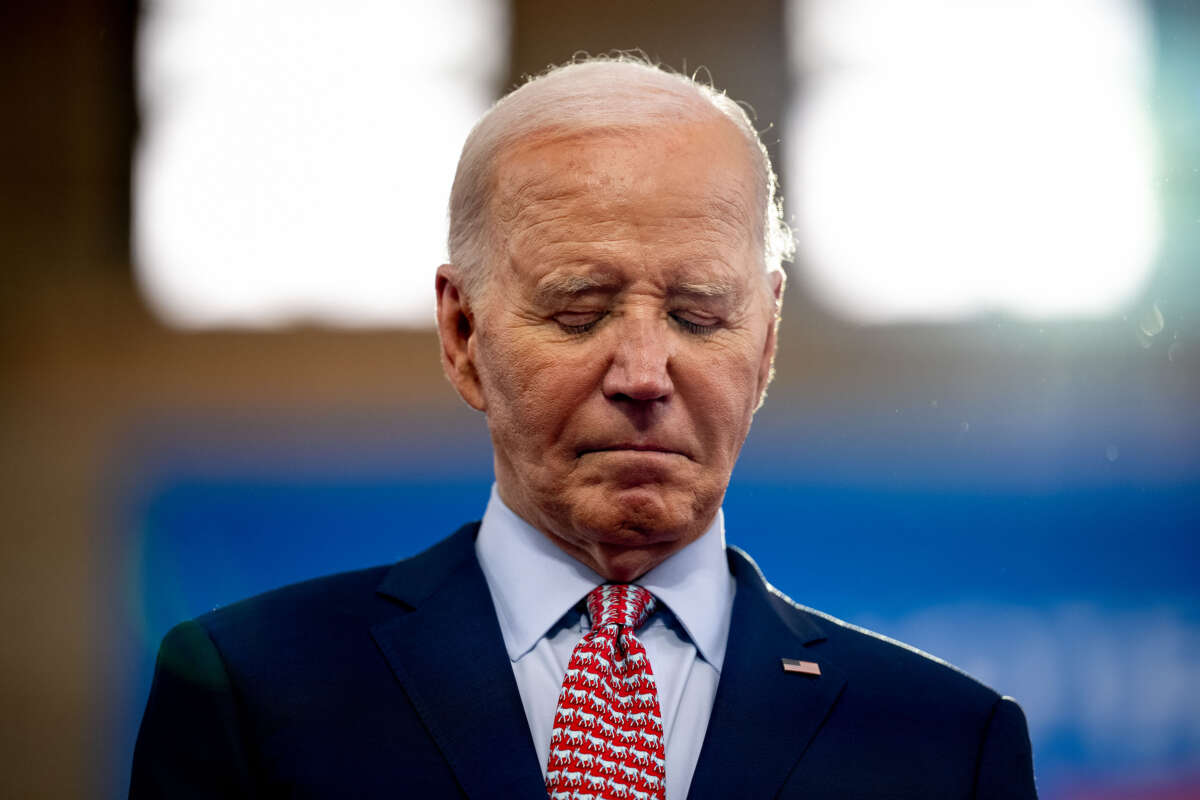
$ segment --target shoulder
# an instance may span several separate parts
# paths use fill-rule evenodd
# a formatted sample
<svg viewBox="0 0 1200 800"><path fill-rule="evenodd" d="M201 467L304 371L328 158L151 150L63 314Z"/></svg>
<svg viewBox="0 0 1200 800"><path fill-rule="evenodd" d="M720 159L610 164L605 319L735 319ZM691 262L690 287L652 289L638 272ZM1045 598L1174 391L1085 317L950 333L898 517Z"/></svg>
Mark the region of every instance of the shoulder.
<svg viewBox="0 0 1200 800"><path fill-rule="evenodd" d="M473 552L472 544L476 525L471 523L421 553L395 563L333 574L281 587L214 610L176 628L167 639L186 637L194 642L204 633L225 659L252 660L258 655L298 654L318 648L359 643L368 637L371 626L405 611L407 595L435 585Z"/></svg>
<svg viewBox="0 0 1200 800"><path fill-rule="evenodd" d="M750 585L759 584L767 597L769 606L791 628L811 643L819 643L818 649L843 671L857 692L867 692L877 697L901 695L917 703L930 701L941 707L958 703L986 710L987 714L1001 697L996 691L943 659L912 646L796 602L767 581L752 559L743 552L734 550L734 556L749 568Z"/></svg>
<svg viewBox="0 0 1200 800"><path fill-rule="evenodd" d="M1034 797L1030 743L1025 719L1018 705L949 663L916 648L797 603L765 581L753 561L741 553L731 551L730 560L738 585L738 601L766 623L745 617L745 627L769 634L773 626L788 631L772 639L791 652L770 652L775 659L784 655L818 663L821 673L817 683L792 683L797 686L821 687L831 704L822 724L822 734L812 742L809 756L870 796L959 796Z"/></svg>
<svg viewBox="0 0 1200 800"><path fill-rule="evenodd" d="M280 629L303 629L351 617L369 616L375 600L375 591L390 569L388 564L363 569L328 575L281 587L213 610L195 619L194 623L215 639L223 639L233 634L251 638L270 635Z"/></svg>
<svg viewBox="0 0 1200 800"><path fill-rule="evenodd" d="M893 753L905 751L915 769L904 779L925 786L920 796L957 796L963 787L974 786L974 797L1037 798L1033 780L1032 749L1026 720L1020 705L946 661L901 642L810 609L797 611L810 615L824 629L837 664L845 670L846 682L837 710L847 741L863 742L864 759L889 763Z"/></svg>
<svg viewBox="0 0 1200 800"><path fill-rule="evenodd" d="M882 689L889 686L902 686L913 700L927 699L945 705L957 699L968 705L990 709L1001 697L996 691L951 663L911 645L845 621L828 614L796 604L783 596L794 607L794 613L806 614L824 630L836 659L862 683Z"/></svg>

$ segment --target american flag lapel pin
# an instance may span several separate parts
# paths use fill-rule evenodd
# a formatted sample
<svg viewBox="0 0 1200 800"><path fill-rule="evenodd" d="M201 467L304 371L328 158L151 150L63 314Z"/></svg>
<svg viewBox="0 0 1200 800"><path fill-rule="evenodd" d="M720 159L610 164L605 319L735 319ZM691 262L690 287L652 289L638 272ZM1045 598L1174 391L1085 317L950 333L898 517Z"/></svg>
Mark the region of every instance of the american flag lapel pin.
<svg viewBox="0 0 1200 800"><path fill-rule="evenodd" d="M821 675L819 663L787 658L781 658L782 667L785 672L802 674L816 677Z"/></svg>

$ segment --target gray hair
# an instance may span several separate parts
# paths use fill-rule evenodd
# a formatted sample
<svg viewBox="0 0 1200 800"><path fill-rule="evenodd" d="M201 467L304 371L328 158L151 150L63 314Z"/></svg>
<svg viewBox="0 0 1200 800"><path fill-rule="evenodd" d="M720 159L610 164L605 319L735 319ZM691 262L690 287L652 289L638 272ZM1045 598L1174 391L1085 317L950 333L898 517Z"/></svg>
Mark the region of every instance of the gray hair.
<svg viewBox="0 0 1200 800"><path fill-rule="evenodd" d="M495 163L504 150L534 133L550 129L574 131L592 129L627 132L650 127L711 119L714 111L732 121L746 140L759 205L756 218L761 220L761 251L766 272L782 271L782 261L791 258L794 246L777 194L778 182L766 149L743 108L721 92L684 75L672 73L640 59L625 55L613 57L591 58L552 68L499 100L474 126L463 147L450 196L449 260L459 268L465 296L475 299L487 276L492 252L496 252L490 209L495 180Z"/></svg>

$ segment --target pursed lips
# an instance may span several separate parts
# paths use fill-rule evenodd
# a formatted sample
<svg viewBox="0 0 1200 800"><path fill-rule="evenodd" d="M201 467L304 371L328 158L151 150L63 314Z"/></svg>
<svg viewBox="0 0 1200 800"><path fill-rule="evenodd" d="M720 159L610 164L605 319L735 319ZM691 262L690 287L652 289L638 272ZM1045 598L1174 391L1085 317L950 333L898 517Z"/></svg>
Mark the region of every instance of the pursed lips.
<svg viewBox="0 0 1200 800"><path fill-rule="evenodd" d="M577 451L580 457L591 453L610 452L634 452L657 453L682 456L686 458L691 458L685 452L665 445L653 442L635 442L631 443L617 443L599 446L589 446Z"/></svg>

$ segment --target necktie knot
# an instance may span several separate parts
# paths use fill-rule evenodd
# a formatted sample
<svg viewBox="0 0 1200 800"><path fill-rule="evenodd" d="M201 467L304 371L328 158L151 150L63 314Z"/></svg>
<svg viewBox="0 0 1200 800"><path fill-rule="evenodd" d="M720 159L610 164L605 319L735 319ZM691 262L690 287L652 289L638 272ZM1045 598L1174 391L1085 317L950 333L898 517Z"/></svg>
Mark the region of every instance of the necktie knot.
<svg viewBox="0 0 1200 800"><path fill-rule="evenodd" d="M640 586L629 584L607 584L596 587L589 593L587 601L589 616L594 628L606 625L616 624L635 630L640 627L655 609L657 601L649 591Z"/></svg>

